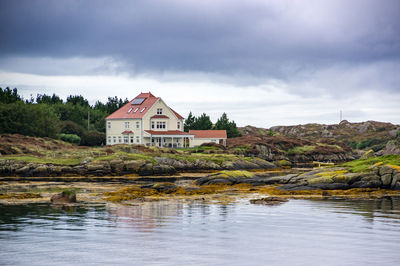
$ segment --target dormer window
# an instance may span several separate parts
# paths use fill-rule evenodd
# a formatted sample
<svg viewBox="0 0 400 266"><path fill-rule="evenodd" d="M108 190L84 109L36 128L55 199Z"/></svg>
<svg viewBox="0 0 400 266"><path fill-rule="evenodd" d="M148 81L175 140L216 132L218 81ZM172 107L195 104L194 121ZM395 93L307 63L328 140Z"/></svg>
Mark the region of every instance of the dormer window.
<svg viewBox="0 0 400 266"><path fill-rule="evenodd" d="M128 111L127 113L129 114L132 110L134 108L131 107Z"/></svg>
<svg viewBox="0 0 400 266"><path fill-rule="evenodd" d="M139 109L139 107L137 107L134 111L135 114Z"/></svg>
<svg viewBox="0 0 400 266"><path fill-rule="evenodd" d="M146 107L142 107L144 108L139 112L142 113L145 111Z"/></svg>
<svg viewBox="0 0 400 266"><path fill-rule="evenodd" d="M162 108L158 108L157 110L157 114L160 115L162 114Z"/></svg>

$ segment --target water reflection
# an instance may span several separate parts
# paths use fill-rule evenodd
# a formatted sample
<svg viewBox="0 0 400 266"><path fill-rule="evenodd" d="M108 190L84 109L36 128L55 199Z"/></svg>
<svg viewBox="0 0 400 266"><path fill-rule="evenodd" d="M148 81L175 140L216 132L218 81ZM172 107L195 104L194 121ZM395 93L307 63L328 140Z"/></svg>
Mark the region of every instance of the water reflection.
<svg viewBox="0 0 400 266"><path fill-rule="evenodd" d="M175 265L327 265L395 265L400 259L398 248L400 236L400 198L385 198L378 200L293 200L287 203L273 207L249 204L247 200L225 205L207 204L200 202L185 203L179 202L148 202L134 206L128 206L111 204L101 205L76 205L71 208L41 204L16 205L12 206L0 205L0 265Z"/></svg>
<svg viewBox="0 0 400 266"><path fill-rule="evenodd" d="M350 200L346 199L326 200L311 200L314 202L324 203L322 204L318 204L318 208L330 209L338 213L349 213L362 216L368 221L372 222L378 218L396 219L400 219L400 198L396 197L386 197L378 199L356 199Z"/></svg>

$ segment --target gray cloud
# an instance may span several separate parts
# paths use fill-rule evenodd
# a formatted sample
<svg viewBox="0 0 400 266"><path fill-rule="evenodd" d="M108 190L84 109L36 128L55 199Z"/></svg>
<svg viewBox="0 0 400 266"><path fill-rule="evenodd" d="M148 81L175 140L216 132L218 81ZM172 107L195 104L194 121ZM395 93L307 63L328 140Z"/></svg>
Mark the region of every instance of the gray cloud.
<svg viewBox="0 0 400 266"><path fill-rule="evenodd" d="M3 40L0 44L0 56L4 58L12 56L68 58L73 57L111 57L126 64L132 73L153 73L189 71L208 72L226 75L242 74L259 78L271 77L286 80L320 68L345 63L356 64L390 60L399 60L400 50L400 38L399 1L367 1L363 0L347 1L342 0L320 1L156 1L28 1L2 0L0 4L0 33Z"/></svg>

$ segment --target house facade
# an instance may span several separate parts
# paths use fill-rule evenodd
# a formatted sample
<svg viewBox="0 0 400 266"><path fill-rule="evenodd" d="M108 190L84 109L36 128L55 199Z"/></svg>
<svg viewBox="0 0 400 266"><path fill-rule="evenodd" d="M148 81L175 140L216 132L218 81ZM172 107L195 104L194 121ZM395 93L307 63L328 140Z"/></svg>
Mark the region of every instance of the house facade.
<svg viewBox="0 0 400 266"><path fill-rule="evenodd" d="M184 147L193 147L205 142L212 142L214 138L204 139L197 141L194 133L188 133L183 131L184 122L184 118L167 105L160 97L156 97L151 92L146 93L141 93L128 103L113 113L106 117L106 141L107 145L124 144L140 144L150 146L155 146L175 148Z"/></svg>
<svg viewBox="0 0 400 266"><path fill-rule="evenodd" d="M226 130L189 130L189 134L195 135L194 136L193 141L193 145L195 146L199 146L205 143L211 143L209 142L220 144L226 146L226 142L227 136Z"/></svg>

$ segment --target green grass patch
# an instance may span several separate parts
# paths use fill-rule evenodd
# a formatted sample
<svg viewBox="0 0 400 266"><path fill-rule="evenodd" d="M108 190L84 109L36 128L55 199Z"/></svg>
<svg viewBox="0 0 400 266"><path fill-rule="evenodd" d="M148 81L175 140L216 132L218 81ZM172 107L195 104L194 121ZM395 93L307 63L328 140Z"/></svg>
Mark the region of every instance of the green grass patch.
<svg viewBox="0 0 400 266"><path fill-rule="evenodd" d="M304 154L306 152L311 152L315 150L316 146L306 145L304 146L298 146L288 150L287 153L290 154Z"/></svg>
<svg viewBox="0 0 400 266"><path fill-rule="evenodd" d="M104 156L95 157L94 160L95 162L102 161L109 161L117 159L130 160L147 160L151 161L156 164L158 163L153 159L153 157L152 156L143 154L129 153L121 152L117 152L115 153L110 155Z"/></svg>
<svg viewBox="0 0 400 266"><path fill-rule="evenodd" d="M1 156L0 158L3 159L9 159L26 162L31 163L46 164L67 165L77 165L81 163L82 159L83 158L54 158L42 157L30 156L27 155L23 156Z"/></svg>
<svg viewBox="0 0 400 266"><path fill-rule="evenodd" d="M349 167L351 172L365 172L369 171L372 166L378 163L383 164L388 164L398 166L400 166L400 155L385 155L383 156L377 157L364 159L360 159L344 163L342 166Z"/></svg>

